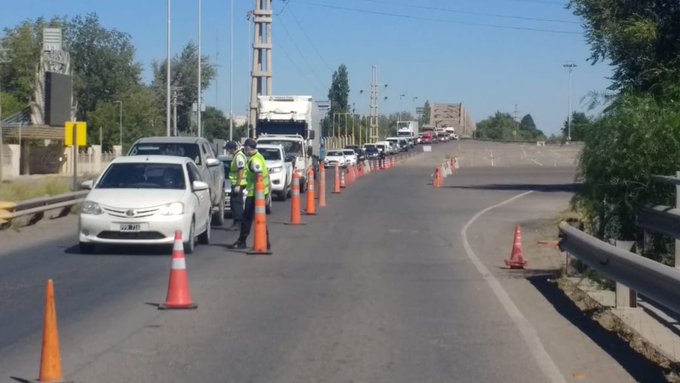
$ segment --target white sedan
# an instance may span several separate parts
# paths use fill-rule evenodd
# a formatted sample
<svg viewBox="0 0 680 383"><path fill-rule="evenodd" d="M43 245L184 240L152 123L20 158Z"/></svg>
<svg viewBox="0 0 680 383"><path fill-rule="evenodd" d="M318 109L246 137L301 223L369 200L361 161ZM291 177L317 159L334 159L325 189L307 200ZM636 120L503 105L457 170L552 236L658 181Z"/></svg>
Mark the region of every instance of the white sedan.
<svg viewBox="0 0 680 383"><path fill-rule="evenodd" d="M175 231L182 231L185 253L192 253L197 239L201 243L206 244L210 243L211 225L209 184L202 180L197 167L191 159L175 156L147 155L119 157L113 160L95 183L91 181L84 182L83 187L91 189L84 201L79 221L79 246L82 253L94 252L96 244L131 245L171 245L174 241Z"/></svg>
<svg viewBox="0 0 680 383"><path fill-rule="evenodd" d="M340 167L344 167L349 164L348 160L342 150L331 150L326 153L324 160L324 166L327 168L336 166L336 163Z"/></svg>

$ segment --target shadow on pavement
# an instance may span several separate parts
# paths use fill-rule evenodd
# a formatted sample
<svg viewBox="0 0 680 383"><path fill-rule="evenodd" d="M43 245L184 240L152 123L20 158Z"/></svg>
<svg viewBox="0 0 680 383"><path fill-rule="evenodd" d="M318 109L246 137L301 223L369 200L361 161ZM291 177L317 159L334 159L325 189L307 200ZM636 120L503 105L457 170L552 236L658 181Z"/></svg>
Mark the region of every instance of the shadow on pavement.
<svg viewBox="0 0 680 383"><path fill-rule="evenodd" d="M76 254L90 257L103 256L164 256L169 257L172 253L172 245L158 245L154 246L150 245L146 246L131 246L101 245L97 245L95 252L88 254L81 253L77 244L64 249L64 253L69 254Z"/></svg>
<svg viewBox="0 0 680 383"><path fill-rule="evenodd" d="M637 381L650 383L661 382L667 382L662 369L649 361L630 347L627 342L618 337L615 333L607 331L585 313L580 310L547 276L533 276L526 278L554 307L558 312L614 359Z"/></svg>
<svg viewBox="0 0 680 383"><path fill-rule="evenodd" d="M568 184L499 184L479 185L457 186L443 186L443 188L460 189L492 190L509 190L526 191L533 190L541 192L579 192L582 184L570 183Z"/></svg>

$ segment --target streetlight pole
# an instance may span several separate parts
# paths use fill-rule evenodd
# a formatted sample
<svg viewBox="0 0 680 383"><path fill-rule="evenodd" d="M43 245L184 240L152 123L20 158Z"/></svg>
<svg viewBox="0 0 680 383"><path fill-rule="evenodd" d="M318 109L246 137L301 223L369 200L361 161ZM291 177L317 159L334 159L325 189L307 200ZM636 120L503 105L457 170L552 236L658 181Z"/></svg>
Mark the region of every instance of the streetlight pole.
<svg viewBox="0 0 680 383"><path fill-rule="evenodd" d="M568 130L567 135L567 142L571 142L571 130L572 108L572 103L571 99L572 93L572 74L573 68L577 67L577 65L573 63L568 63L563 65L566 69L567 67L569 76L568 89L568 117L567 126Z"/></svg>
<svg viewBox="0 0 680 383"><path fill-rule="evenodd" d="M169 136L171 135L171 109L170 105L171 91L171 81L170 77L171 73L171 8L171 0L167 0L167 29L166 33L167 37L167 44L166 51L167 49L166 65L166 135Z"/></svg>
<svg viewBox="0 0 680 383"><path fill-rule="evenodd" d="M123 146L123 127L122 123L123 109L123 102L121 101L114 101L114 103L118 103L119 105L119 143L121 150L121 154L122 156Z"/></svg>
<svg viewBox="0 0 680 383"><path fill-rule="evenodd" d="M197 88L198 92L197 99L197 136L201 138L202 134L201 107L202 100L201 68L202 60L201 53L202 55L201 48L201 0L198 0L198 75Z"/></svg>
<svg viewBox="0 0 680 383"><path fill-rule="evenodd" d="M229 141L233 140L233 63L234 51L233 47L234 43L234 0L230 0L230 83L229 90L230 94L229 109Z"/></svg>

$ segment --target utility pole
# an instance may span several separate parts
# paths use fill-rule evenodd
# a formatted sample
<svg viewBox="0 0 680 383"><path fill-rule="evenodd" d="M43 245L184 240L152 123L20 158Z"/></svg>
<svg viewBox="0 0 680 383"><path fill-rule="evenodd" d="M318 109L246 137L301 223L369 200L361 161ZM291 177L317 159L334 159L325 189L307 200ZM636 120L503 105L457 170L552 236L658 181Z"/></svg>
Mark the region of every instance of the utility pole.
<svg viewBox="0 0 680 383"><path fill-rule="evenodd" d="M254 27L253 56L251 74L251 93L249 111L249 122L251 127L250 137L256 137L257 96L265 94L268 96L272 96L272 58L271 54L272 44L272 13L271 0L255 0L256 4L254 12Z"/></svg>
<svg viewBox="0 0 680 383"><path fill-rule="evenodd" d="M178 136L177 121L177 105L182 105L182 104L178 99L178 92L182 90L182 87L180 87L174 86L176 87L172 87L172 94L173 116L173 128L174 136Z"/></svg>
<svg viewBox="0 0 680 383"><path fill-rule="evenodd" d="M171 105L170 107L171 99L171 32L171 0L167 0L167 32L166 30L167 37L167 41L166 76L166 135L169 136L171 135Z"/></svg>
<svg viewBox="0 0 680 383"><path fill-rule="evenodd" d="M514 110L513 117L515 124L515 128L513 132L513 138L516 138L517 132L517 131L519 128L519 122L518 115L519 113L517 104L515 104L515 108Z"/></svg>
<svg viewBox="0 0 680 383"><path fill-rule="evenodd" d="M202 136L201 107L202 100L201 67L202 63L201 38L201 0L198 0L198 76L197 87L198 91L197 96L197 136L200 137Z"/></svg>
<svg viewBox="0 0 680 383"><path fill-rule="evenodd" d="M122 123L123 111L123 102L118 100L113 102L119 104L119 144L121 148L121 154L123 150L123 127Z"/></svg>
<svg viewBox="0 0 680 383"><path fill-rule="evenodd" d="M230 0L230 69L229 92L229 141L233 140L233 65L234 51L233 47L234 43L234 0Z"/></svg>
<svg viewBox="0 0 680 383"><path fill-rule="evenodd" d="M569 77L568 90L568 115L567 126L568 130L567 135L567 143L571 142L571 130L572 108L572 103L571 99L572 91L572 74L573 68L577 67L577 65L573 63L567 63L562 66L567 68Z"/></svg>
<svg viewBox="0 0 680 383"><path fill-rule="evenodd" d="M372 80L371 84L370 107L370 114L369 121L370 133L369 137L372 143L378 140L379 131L378 110L378 88L380 85L389 86L386 84L379 84L378 81L377 70L377 66L373 64L372 69Z"/></svg>
<svg viewBox="0 0 680 383"><path fill-rule="evenodd" d="M4 155L3 147L4 145L3 137L2 114L2 109L1 98L0 101L0 182L4 181L3 180ZM0 65L8 62L6 57L7 49L0 48ZM0 90L0 99L1 97L1 88Z"/></svg>

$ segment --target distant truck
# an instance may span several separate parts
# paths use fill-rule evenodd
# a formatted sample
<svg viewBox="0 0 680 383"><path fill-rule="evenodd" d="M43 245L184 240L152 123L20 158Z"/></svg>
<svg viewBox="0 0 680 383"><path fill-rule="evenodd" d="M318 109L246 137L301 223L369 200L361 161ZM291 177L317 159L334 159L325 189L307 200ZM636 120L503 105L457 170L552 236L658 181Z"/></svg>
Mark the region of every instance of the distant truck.
<svg viewBox="0 0 680 383"><path fill-rule="evenodd" d="M419 126L418 121L397 121L397 136L402 137L408 137L414 140L418 136L419 130Z"/></svg>
<svg viewBox="0 0 680 383"><path fill-rule="evenodd" d="M304 193L308 183L307 176L310 169L316 168L315 164L318 160L320 145L320 122L318 116L318 107L311 96L258 96L258 102L256 128L257 143L282 145L287 156L292 154L295 158L292 162L300 178L300 188Z"/></svg>

